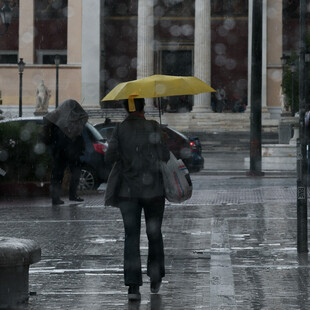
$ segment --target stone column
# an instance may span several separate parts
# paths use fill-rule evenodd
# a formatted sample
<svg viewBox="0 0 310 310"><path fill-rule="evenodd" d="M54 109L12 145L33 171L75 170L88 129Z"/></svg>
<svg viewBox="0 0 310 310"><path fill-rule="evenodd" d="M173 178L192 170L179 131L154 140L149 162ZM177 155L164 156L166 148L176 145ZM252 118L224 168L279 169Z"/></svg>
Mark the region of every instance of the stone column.
<svg viewBox="0 0 310 310"><path fill-rule="evenodd" d="M267 102L267 46L268 42L267 31L267 0L263 0L262 3L262 54L262 110L266 110Z"/></svg>
<svg viewBox="0 0 310 310"><path fill-rule="evenodd" d="M34 53L35 55L34 46L34 0L24 0L19 2L19 7L20 5L19 12L20 10L19 19L19 53L18 57L23 59L26 64L34 64Z"/></svg>
<svg viewBox="0 0 310 310"><path fill-rule="evenodd" d="M153 10L154 0L138 0L138 27L137 50L137 79L143 78L154 74L154 19ZM146 99L146 108L153 108L153 99Z"/></svg>
<svg viewBox="0 0 310 310"><path fill-rule="evenodd" d="M81 101L83 106L100 106L100 13L101 1L95 0L83 0L82 5L82 96Z"/></svg>
<svg viewBox="0 0 310 310"><path fill-rule="evenodd" d="M82 0L68 0L68 28L67 41L68 39L67 46L67 64L80 64L82 59L82 36L81 38L82 30L82 18L81 20L82 12Z"/></svg>
<svg viewBox="0 0 310 310"><path fill-rule="evenodd" d="M266 99L267 107L270 113L270 117L274 119L280 119L281 114L282 110L281 103L281 94L282 72L281 60L282 54L282 2L284 1L278 0L265 0L267 3L267 15L266 19L267 25L267 49L266 78L267 82L266 89Z"/></svg>
<svg viewBox="0 0 310 310"><path fill-rule="evenodd" d="M210 85L211 81L211 1L207 0L195 0L195 34L194 57L194 75L198 78ZM194 106L192 112L211 112L211 97L210 93L202 93L204 94L194 95Z"/></svg>
<svg viewBox="0 0 310 310"><path fill-rule="evenodd" d="M141 78L146 77L153 74L154 70L154 27L153 4L153 0L139 0L138 5L138 24L137 57L137 79Z"/></svg>
<svg viewBox="0 0 310 310"><path fill-rule="evenodd" d="M251 109L251 86L252 66L252 27L253 7L253 0L249 0L248 7L248 96L247 94L248 99L248 101L247 99L248 105L246 111L250 111Z"/></svg>

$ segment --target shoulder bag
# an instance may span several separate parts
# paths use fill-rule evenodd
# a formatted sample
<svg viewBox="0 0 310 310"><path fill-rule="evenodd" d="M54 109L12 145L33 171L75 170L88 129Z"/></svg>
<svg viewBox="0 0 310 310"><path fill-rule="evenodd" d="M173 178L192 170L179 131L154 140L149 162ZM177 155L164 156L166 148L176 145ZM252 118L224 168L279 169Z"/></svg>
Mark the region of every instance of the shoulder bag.
<svg viewBox="0 0 310 310"><path fill-rule="evenodd" d="M188 170L185 165L181 159L177 159L170 150L170 158L168 163L161 161L161 169L162 173L165 192L165 196L168 201L173 202L179 203L189 199L192 195L192 184L190 176Z"/></svg>

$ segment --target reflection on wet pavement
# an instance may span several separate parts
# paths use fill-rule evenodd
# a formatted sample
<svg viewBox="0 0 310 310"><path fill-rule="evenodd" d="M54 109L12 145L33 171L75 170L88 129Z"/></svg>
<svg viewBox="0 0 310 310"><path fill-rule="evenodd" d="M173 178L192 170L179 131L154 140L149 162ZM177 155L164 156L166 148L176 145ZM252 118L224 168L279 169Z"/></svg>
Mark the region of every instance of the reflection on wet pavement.
<svg viewBox="0 0 310 310"><path fill-rule="evenodd" d="M289 178L255 179L197 175L192 178L196 189L192 199L182 204L167 204L163 228L166 257L166 276L159 294L150 294L150 284L146 274L147 242L143 225L141 241L144 284L141 288L142 302L127 302L127 291L123 279L123 226L119 210L115 208L105 208L102 204L103 193L87 195L84 203L52 207L47 199L43 197L32 200L0 200L1 223L0 228L0 235L14 237L34 239L42 247L42 260L30 268L30 295L29 304L23 308L31 310L60 309L114 309L164 310L171 309L236 309L240 310L257 309L310 309L309 291L310 287L308 255L298 255L296 249L296 192L295 181Z"/></svg>

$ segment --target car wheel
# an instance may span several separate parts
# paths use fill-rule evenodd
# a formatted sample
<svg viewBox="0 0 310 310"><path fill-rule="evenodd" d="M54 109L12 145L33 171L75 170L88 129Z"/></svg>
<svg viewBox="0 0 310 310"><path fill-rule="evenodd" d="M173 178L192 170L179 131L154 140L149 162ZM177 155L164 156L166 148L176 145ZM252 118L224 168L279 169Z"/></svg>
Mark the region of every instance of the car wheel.
<svg viewBox="0 0 310 310"><path fill-rule="evenodd" d="M80 181L79 186L79 190L83 191L84 190L96 190L99 186L99 184L98 179L94 170L88 167L83 167L81 171Z"/></svg>

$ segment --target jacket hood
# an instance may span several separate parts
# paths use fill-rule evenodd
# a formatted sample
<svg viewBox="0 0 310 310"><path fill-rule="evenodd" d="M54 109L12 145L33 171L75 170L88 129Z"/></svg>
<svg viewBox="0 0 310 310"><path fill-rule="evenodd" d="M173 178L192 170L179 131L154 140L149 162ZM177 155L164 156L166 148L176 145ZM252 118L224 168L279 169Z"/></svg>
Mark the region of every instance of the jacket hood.
<svg viewBox="0 0 310 310"><path fill-rule="evenodd" d="M62 132L67 135L70 139L74 140L77 136L81 135L83 128L88 120L88 114L77 101L72 99L68 99L60 104L58 108L43 117L58 127L59 127Z"/></svg>

